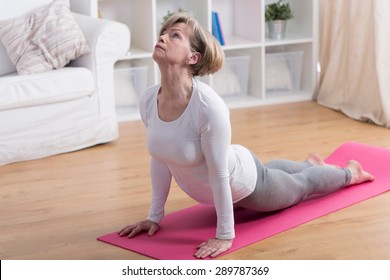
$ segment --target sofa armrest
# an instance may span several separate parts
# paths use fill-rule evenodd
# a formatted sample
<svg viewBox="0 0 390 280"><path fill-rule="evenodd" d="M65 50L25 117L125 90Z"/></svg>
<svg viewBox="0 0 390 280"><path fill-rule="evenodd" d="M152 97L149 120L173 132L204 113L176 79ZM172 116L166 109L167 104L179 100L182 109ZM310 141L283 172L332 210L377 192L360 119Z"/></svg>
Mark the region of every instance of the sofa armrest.
<svg viewBox="0 0 390 280"><path fill-rule="evenodd" d="M121 23L113 21L100 19L80 14L73 13L74 16L84 34L91 49L91 53L83 56L72 62L72 66L79 66L86 67L92 70L100 66L99 64L105 64L107 63L113 65L117 60L128 52L130 43L130 32L127 26Z"/></svg>
<svg viewBox="0 0 390 280"><path fill-rule="evenodd" d="M130 44L130 32L127 26L118 22L90 17L85 15L73 13L88 42L91 52L71 62L68 66L75 67L85 67L91 70L95 83L95 88L98 93L100 114L101 117L107 117L107 114L112 115L115 111L114 78L114 65L117 60L127 54Z"/></svg>

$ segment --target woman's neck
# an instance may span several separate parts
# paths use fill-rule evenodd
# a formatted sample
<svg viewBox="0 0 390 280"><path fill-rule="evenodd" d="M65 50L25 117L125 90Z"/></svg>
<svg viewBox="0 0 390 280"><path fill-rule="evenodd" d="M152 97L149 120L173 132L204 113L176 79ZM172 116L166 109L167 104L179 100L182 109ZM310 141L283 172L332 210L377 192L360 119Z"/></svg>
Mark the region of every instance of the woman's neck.
<svg viewBox="0 0 390 280"><path fill-rule="evenodd" d="M184 74L176 74L172 73L168 74L163 74L162 72L161 77L161 92L159 92L165 96L165 98L172 99L170 98L175 99L179 97L185 97L189 99L192 93L192 77L186 73Z"/></svg>

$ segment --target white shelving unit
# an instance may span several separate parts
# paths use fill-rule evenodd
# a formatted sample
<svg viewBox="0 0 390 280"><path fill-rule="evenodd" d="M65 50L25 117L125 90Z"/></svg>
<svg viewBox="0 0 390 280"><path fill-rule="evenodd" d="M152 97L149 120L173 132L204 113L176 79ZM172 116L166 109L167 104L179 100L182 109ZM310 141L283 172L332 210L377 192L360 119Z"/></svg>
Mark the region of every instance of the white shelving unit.
<svg viewBox="0 0 390 280"><path fill-rule="evenodd" d="M131 31L131 46L128 54L119 60L115 67L123 74L126 68L147 66L146 85L150 86L159 82L159 70L152 58L153 48L158 38L158 34L163 16L170 12L180 9L190 10L203 26L211 31L212 25L212 11L218 12L225 40L224 50L227 57L250 57L247 81L247 93L225 98L227 104L232 108L301 101L311 99L316 86L318 46L317 33L318 11L318 0L288 0L293 12L294 18L288 21L286 38L282 40L272 40L267 37L267 27L264 17L265 6L277 0L70 0L72 11L118 21L128 25ZM291 88L291 79L296 79L297 75L289 76L290 80L283 85L276 86L274 91L269 89L270 84L278 83L278 79L285 78L282 69L276 69L278 76L271 80L266 80L267 73L279 63L265 63L269 58L269 53L281 52L285 54L286 61L291 62L289 55L300 53L301 60L293 65L284 63L284 71L288 65L291 71L297 71L301 74L299 80L294 83L299 85ZM120 120L139 119L136 96L130 96L134 103L118 113ZM117 94L121 95L121 100L133 92L121 92L121 86L117 84ZM201 79L213 86L215 76L209 76ZM273 77L270 71L268 77Z"/></svg>

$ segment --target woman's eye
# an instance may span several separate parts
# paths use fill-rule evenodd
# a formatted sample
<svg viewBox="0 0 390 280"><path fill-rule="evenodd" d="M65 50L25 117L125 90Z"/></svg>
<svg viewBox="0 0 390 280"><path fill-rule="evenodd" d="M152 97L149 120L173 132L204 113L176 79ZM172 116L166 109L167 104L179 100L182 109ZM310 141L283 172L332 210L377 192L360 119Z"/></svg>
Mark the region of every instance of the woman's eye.
<svg viewBox="0 0 390 280"><path fill-rule="evenodd" d="M180 38L180 35L177 33L172 33L171 36L173 38Z"/></svg>

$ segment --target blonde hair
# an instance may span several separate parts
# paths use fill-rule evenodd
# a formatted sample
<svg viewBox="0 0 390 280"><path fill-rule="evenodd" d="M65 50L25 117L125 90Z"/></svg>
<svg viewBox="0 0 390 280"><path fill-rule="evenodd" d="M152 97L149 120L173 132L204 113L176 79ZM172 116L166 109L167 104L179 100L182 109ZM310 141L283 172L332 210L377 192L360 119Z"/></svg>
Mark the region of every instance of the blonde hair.
<svg viewBox="0 0 390 280"><path fill-rule="evenodd" d="M215 73L222 67L225 56L223 51L219 43L213 35L199 24L199 22L193 17L191 13L181 11L172 14L163 24L160 30L160 36L163 31L176 24L183 23L190 27L191 30L190 43L192 50L201 53L201 58L196 64L190 65L190 71L193 76L202 76Z"/></svg>

